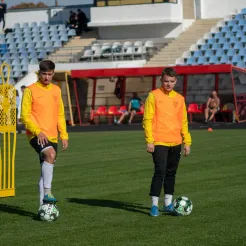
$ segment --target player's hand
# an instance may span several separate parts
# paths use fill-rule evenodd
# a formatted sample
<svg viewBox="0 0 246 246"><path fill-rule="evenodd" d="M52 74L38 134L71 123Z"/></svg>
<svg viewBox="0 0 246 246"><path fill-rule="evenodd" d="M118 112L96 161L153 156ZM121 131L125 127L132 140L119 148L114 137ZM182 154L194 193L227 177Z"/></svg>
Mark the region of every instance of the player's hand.
<svg viewBox="0 0 246 246"><path fill-rule="evenodd" d="M147 146L147 152L149 153L153 153L155 149L155 147L153 143L148 143Z"/></svg>
<svg viewBox="0 0 246 246"><path fill-rule="evenodd" d="M48 144L48 139L44 133L42 132L40 132L37 136L38 142L37 140L38 145L41 145L41 147L44 147L47 142Z"/></svg>
<svg viewBox="0 0 246 246"><path fill-rule="evenodd" d="M186 145L185 144L183 151L184 156L188 156L189 155L191 150L190 151L190 146Z"/></svg>
<svg viewBox="0 0 246 246"><path fill-rule="evenodd" d="M68 147L68 140L62 140L62 151L65 151Z"/></svg>

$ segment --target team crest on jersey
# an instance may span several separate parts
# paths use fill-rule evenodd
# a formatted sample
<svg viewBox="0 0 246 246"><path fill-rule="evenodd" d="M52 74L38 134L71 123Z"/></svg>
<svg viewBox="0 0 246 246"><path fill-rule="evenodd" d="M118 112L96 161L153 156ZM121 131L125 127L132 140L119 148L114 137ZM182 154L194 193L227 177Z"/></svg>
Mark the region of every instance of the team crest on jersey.
<svg viewBox="0 0 246 246"><path fill-rule="evenodd" d="M176 107L178 106L178 102L177 101L173 101L173 106Z"/></svg>

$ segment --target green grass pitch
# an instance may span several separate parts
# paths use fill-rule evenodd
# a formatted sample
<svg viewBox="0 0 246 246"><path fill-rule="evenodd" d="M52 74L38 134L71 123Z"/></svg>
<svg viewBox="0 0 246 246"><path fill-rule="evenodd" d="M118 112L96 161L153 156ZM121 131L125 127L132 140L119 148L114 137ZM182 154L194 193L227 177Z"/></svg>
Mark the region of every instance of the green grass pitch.
<svg viewBox="0 0 246 246"><path fill-rule="evenodd" d="M61 246L65 245L92 246L136 246L164 245L173 246L210 246L214 245L223 246L233 246L244 245L245 241L246 196L245 191L246 162L245 153L246 143L245 130L218 130L210 133L204 130L191 132L193 139L192 152L189 158L182 157L178 171L176 185L175 196L183 195L188 197L192 200L194 207L191 216L177 217L165 215L155 218L149 216L151 201L148 195L153 169L151 155L145 152L145 144L142 131L126 132L71 133L69 151L62 153L60 149L54 171L53 191L59 202L60 218L54 222L42 222L35 219L39 203L38 192L38 182L40 171L38 159L34 150L29 146L25 135L18 136L16 164L16 197L0 199L0 246L36 246L51 245ZM159 203L162 207L163 193Z"/></svg>

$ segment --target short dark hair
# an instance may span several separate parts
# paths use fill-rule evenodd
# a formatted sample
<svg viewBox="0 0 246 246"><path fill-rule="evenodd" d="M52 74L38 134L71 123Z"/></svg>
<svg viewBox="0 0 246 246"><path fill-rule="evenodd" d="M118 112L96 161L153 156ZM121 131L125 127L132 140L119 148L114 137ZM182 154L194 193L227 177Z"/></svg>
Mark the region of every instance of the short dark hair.
<svg viewBox="0 0 246 246"><path fill-rule="evenodd" d="M50 60L44 60L39 64L39 68L40 72L44 72L51 71L55 70L55 64Z"/></svg>
<svg viewBox="0 0 246 246"><path fill-rule="evenodd" d="M22 88L20 89L25 89L27 87L24 85L20 87Z"/></svg>
<svg viewBox="0 0 246 246"><path fill-rule="evenodd" d="M170 77L177 77L177 73L175 69L171 67L167 67L169 68L165 68L162 72L161 78L162 78L166 75Z"/></svg>

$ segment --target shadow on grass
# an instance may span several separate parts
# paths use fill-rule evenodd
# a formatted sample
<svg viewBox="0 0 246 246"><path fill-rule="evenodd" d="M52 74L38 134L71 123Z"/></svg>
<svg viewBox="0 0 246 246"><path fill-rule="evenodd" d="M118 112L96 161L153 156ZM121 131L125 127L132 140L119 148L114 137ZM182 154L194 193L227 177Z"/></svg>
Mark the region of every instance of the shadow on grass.
<svg viewBox="0 0 246 246"><path fill-rule="evenodd" d="M8 205L6 204L0 204L0 212L2 212L12 214L16 214L21 216L30 217L35 220L37 219L37 214L23 210L23 209L17 206Z"/></svg>
<svg viewBox="0 0 246 246"><path fill-rule="evenodd" d="M72 198L67 198L67 201L71 203L83 204L84 205L99 207L105 207L109 208L118 209L124 210L130 212L145 214L145 215L150 213L149 212L141 211L144 209L148 209L149 211L149 208L143 207L139 204L137 204L125 202L111 200L95 199L90 199Z"/></svg>

